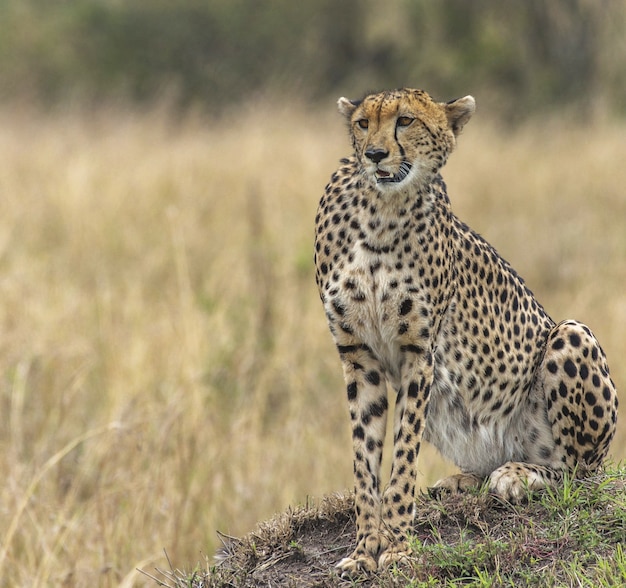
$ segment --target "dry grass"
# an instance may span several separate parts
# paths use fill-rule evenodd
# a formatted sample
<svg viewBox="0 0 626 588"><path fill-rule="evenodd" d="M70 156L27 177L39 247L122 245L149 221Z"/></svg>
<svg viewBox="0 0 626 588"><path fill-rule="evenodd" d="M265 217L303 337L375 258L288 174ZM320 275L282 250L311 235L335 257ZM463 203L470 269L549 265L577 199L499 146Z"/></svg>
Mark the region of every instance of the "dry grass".
<svg viewBox="0 0 626 588"><path fill-rule="evenodd" d="M176 565L192 564L217 546L216 530L239 536L285 506L351 486L351 455L341 373L314 285L311 260L313 219L320 192L348 145L340 118L294 109L247 109L216 123L195 115L178 122L159 110L148 113L116 112L46 116L18 110L0 112L0 468L0 585L132 586L146 581L134 568L165 567L164 548ZM513 133L492 127L480 116L470 124L445 174L456 211L500 249L520 272L556 319L573 316L590 324L604 345L620 392L626 388L624 325L626 321L625 127L576 129L563 122L529 126ZM452 468L426 450L420 465L425 485ZM624 427L612 447L615 459L625 458Z"/></svg>

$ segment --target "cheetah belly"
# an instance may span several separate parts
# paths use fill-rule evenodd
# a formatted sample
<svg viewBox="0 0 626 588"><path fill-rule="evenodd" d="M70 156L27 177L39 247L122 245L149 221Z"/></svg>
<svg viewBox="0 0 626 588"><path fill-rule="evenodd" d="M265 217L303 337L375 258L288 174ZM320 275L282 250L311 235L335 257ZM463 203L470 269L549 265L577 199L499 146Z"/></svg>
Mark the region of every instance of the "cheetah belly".
<svg viewBox="0 0 626 588"><path fill-rule="evenodd" d="M506 417L496 414L489 414L489 409L485 408L483 413L468 403L462 391L454 382L450 372L444 365L436 364L424 435L425 439L431 443L446 457L455 463L462 471L474 473L484 477L489 475L495 469L508 461L523 461L525 454L524 444L529 430L522 406L517 407Z"/></svg>

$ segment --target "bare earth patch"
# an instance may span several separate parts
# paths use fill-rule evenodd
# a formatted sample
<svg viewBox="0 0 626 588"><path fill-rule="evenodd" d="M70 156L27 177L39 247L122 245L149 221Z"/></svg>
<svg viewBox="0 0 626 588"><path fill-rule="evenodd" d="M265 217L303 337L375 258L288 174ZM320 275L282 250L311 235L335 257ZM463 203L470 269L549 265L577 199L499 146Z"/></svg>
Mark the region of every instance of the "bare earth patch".
<svg viewBox="0 0 626 588"><path fill-rule="evenodd" d="M414 557L404 564L369 576L346 581L337 576L333 566L354 548L355 536L352 493L325 496L320 502L290 509L263 523L243 538L222 537L224 545L217 557L191 572L156 570L160 578L151 576L160 586L206 588L231 586L321 588L340 585L377 586L530 586L619 585L626 580L626 555L622 547L626 541L626 505L625 484L626 470L622 468L581 481L566 482L565 487L554 493L545 492L521 507L509 505L485 493L445 496L437 500L424 496L418 498L414 531Z"/></svg>

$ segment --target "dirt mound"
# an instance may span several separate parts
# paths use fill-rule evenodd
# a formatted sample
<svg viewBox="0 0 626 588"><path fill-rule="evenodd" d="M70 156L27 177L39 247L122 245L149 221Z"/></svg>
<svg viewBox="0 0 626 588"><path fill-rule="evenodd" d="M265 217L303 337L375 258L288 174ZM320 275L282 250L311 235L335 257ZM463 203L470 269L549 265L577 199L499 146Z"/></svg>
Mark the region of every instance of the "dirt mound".
<svg viewBox="0 0 626 588"><path fill-rule="evenodd" d="M323 588L341 585L367 587L462 585L473 584L496 586L577 585L581 580L596 586L611 586L626 580L626 554L621 546L626 542L626 499L624 489L625 470L582 481L568 482L558 493L546 492L525 505L513 506L485 493L445 496L436 500L423 496L418 497L412 545L415 556L399 566L351 581L341 580L333 566L355 548L355 528L352 493L325 496L318 504L307 504L277 515L243 538L222 537L223 545L214 561L208 561L205 569L191 574L173 570L160 573L168 579L162 586L203 588L224 587L272 587Z"/></svg>

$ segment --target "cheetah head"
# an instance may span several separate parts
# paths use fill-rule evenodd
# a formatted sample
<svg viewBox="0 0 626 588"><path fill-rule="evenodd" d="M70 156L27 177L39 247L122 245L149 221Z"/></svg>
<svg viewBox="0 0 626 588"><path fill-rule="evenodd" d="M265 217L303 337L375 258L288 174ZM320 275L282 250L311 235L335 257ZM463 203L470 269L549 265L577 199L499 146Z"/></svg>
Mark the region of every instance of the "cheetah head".
<svg viewBox="0 0 626 588"><path fill-rule="evenodd" d="M402 89L369 95L357 102L342 97L338 101L339 111L347 118L353 147L364 173L381 192L392 192L407 187L413 183L428 183L446 161L456 144L456 138L475 110L475 100L471 95L446 103L435 102L424 90Z"/></svg>

